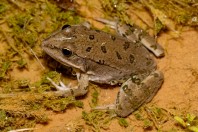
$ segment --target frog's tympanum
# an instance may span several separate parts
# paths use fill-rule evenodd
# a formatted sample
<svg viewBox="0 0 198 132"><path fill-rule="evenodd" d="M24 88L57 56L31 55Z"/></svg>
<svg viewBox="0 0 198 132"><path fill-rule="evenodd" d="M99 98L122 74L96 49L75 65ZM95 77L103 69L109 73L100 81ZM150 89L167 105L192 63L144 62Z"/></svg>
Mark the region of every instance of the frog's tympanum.
<svg viewBox="0 0 198 132"><path fill-rule="evenodd" d="M102 31L90 29L89 27L83 25L76 25L72 26L68 25L64 25L61 30L57 31L43 41L42 45L42 49L50 56L56 60L64 65L72 68L76 73L78 81L78 86L71 88L66 87L62 82L58 85L51 81L56 88L62 93L66 96L81 96L86 94L88 90L88 83L89 81L101 84L117 85L121 84L120 90L117 95L117 98L114 104L102 107L105 108L114 109L118 116L125 117L127 116L143 104L143 103L148 102L152 99L161 86L164 78L162 73L157 70L156 63L153 59L148 49L156 55L154 56L160 57L164 55L163 49L160 45L156 43L154 39L150 36L137 27L126 25L116 25L117 29L120 35L113 35Z"/></svg>

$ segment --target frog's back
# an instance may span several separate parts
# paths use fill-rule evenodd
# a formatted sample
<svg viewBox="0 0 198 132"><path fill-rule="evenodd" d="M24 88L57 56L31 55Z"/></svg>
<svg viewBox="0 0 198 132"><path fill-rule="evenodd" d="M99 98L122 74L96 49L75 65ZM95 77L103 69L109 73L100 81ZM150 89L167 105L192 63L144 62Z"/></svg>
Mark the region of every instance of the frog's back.
<svg viewBox="0 0 198 132"><path fill-rule="evenodd" d="M128 39L118 35L112 35L101 31L95 30L91 30L85 27L81 26L77 27L76 26L75 32L74 30L73 35L75 35L75 44L74 42L75 47L80 47L74 52L80 56L87 59L92 60L99 64L109 66L113 68L119 69L126 72L134 72L132 73L148 71L149 72L154 71L152 70L156 68L156 65L149 52L145 47L143 47L141 43L137 42L132 42L128 40Z"/></svg>

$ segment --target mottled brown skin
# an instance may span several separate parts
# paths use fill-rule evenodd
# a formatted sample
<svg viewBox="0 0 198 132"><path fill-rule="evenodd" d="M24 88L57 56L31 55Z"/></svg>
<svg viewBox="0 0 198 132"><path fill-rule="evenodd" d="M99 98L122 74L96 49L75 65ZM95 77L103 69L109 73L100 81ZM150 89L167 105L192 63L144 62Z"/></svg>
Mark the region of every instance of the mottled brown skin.
<svg viewBox="0 0 198 132"><path fill-rule="evenodd" d="M72 63L73 67L79 68L84 72L88 72L95 73L94 77L95 76L102 76L99 74L103 74L104 69L108 69L106 74L113 76L107 80L105 79L107 84L111 80L120 80L124 76L128 79L131 74L137 74L142 76L142 78L149 75L152 71L156 69L156 64L150 55L149 51L144 48L141 43L134 43L129 41L129 40L118 35L111 35L107 33L96 30L92 30L87 28L83 26L73 26L70 32L64 32L64 30L60 32L55 35L53 35L47 39L47 44L43 43L43 47L44 51L58 61L65 65L69 65L66 63ZM61 50L64 48L69 48L73 52L73 56L71 57L64 56ZM106 83L104 81L100 82L100 80L93 80L99 83ZM64 37L73 38L71 39L61 40L65 38ZM54 53L57 56L53 56Z"/></svg>
<svg viewBox="0 0 198 132"><path fill-rule="evenodd" d="M160 87L163 81L163 74L156 70L156 63L152 58L148 50L138 41L133 41L129 40L125 37L118 35L112 35L101 31L95 30L90 29L84 26L80 25L72 26L66 25L62 29L53 34L45 40L43 42L42 47L45 52L53 58L64 65L71 67L79 74L78 80L81 81L80 75L87 77L87 81L83 81L86 82L91 81L102 84L109 84L114 85L122 82L122 85L119 93L118 93L116 102L112 107L118 115L124 117L128 115L140 106L142 103L150 101L156 93ZM76 88L76 92L78 92L86 87L85 83L81 82L84 87ZM80 95L86 94L86 90L84 90ZM75 90L71 92L75 94Z"/></svg>

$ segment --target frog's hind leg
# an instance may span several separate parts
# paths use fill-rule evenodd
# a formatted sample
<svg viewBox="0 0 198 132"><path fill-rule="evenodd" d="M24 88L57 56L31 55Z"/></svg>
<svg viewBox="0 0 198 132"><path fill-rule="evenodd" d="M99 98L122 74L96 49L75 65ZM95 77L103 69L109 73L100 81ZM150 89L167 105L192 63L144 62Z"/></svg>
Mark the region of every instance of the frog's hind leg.
<svg viewBox="0 0 198 132"><path fill-rule="evenodd" d="M134 111L138 108L144 103L151 101L151 100L157 92L161 86L163 82L163 74L159 71L155 71L152 73L140 83L138 84L134 83L133 79L129 79L124 83L123 83L117 96L116 102L115 105L115 112L116 112L118 116L124 117L128 115Z"/></svg>
<svg viewBox="0 0 198 132"><path fill-rule="evenodd" d="M156 40L147 33L141 29L141 28L136 25L122 24L120 24L116 21L112 21L101 18L93 18L97 21L104 23L108 25L112 28L116 30L121 35L127 38L131 41L137 43L135 42L140 42L149 50L157 57L163 57L164 55L164 51L163 47L156 42Z"/></svg>
<svg viewBox="0 0 198 132"><path fill-rule="evenodd" d="M54 85L57 90L55 93L58 95L56 96L65 96L63 97L73 96L75 97L85 95L88 91L88 85L89 81L88 79L88 75L84 74L77 73L77 75L78 85L73 88L70 88L70 86L65 86L60 80L60 85L58 85L49 78L47 78L52 84L53 85Z"/></svg>

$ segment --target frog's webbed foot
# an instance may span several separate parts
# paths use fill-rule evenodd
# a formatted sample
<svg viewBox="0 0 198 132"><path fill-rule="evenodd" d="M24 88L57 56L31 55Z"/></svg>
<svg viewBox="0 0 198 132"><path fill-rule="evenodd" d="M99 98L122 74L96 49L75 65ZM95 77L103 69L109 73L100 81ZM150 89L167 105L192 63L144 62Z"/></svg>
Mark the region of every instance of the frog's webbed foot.
<svg viewBox="0 0 198 132"><path fill-rule="evenodd" d="M134 42L140 42L155 55L155 56L160 57L164 56L164 50L161 45L158 44L154 38L149 35L149 34L144 31L139 27L135 25L120 24L117 22L112 21L101 18L93 18L98 21L106 24L110 26L111 28L116 29L119 34L126 37L127 38L131 41Z"/></svg>
<svg viewBox="0 0 198 132"><path fill-rule="evenodd" d="M58 85L53 81L49 78L47 78L58 91L56 91L57 94L63 96L67 97L70 96L75 96L73 97L81 96L86 94L88 90L88 85L89 81L88 79L88 75L84 74L77 73L77 75L78 85L73 88L69 88L72 86L68 85L69 86L63 85L65 84L61 81L58 83L61 85Z"/></svg>

